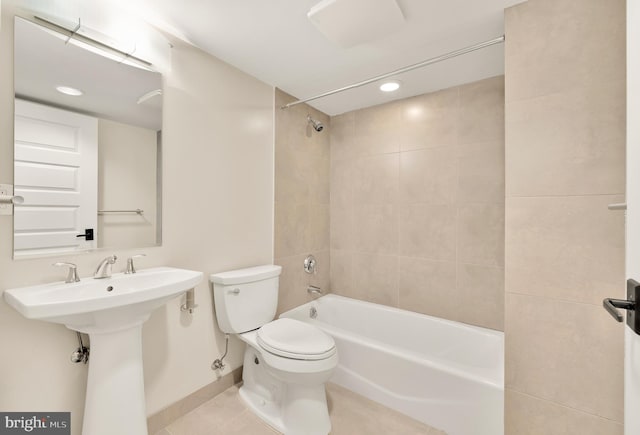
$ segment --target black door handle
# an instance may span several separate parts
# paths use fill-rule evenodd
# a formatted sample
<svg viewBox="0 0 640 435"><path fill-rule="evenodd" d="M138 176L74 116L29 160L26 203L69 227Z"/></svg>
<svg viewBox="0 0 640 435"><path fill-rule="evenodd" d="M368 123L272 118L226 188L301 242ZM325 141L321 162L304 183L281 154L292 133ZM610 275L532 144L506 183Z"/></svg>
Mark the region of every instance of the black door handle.
<svg viewBox="0 0 640 435"><path fill-rule="evenodd" d="M611 316L619 322L623 322L624 317L616 308L635 311L636 307L636 303L632 301L615 299L609 298L603 299L603 306Z"/></svg>
<svg viewBox="0 0 640 435"><path fill-rule="evenodd" d="M84 237L87 241L91 241L94 240L94 233L92 228L88 229L85 229L85 230L84 234L79 234L75 236L78 238Z"/></svg>
<svg viewBox="0 0 640 435"><path fill-rule="evenodd" d="M603 306L611 316L619 322L623 322L625 317L627 325L637 334L640 335L640 303L635 302L640 300L640 283L632 279L627 279L627 298L626 300L607 298L603 300ZM626 316L619 312L618 309L626 310Z"/></svg>

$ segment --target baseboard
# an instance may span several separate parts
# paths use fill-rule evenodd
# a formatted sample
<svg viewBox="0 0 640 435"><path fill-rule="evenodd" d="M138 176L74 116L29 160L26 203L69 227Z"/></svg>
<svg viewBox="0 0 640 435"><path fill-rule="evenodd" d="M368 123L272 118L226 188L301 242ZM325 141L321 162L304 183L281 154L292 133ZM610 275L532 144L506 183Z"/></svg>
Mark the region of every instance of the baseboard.
<svg viewBox="0 0 640 435"><path fill-rule="evenodd" d="M155 434L168 425L199 406L242 380L242 366L222 377L218 380L207 385L160 411L148 417L147 421L148 429L148 433L151 435Z"/></svg>

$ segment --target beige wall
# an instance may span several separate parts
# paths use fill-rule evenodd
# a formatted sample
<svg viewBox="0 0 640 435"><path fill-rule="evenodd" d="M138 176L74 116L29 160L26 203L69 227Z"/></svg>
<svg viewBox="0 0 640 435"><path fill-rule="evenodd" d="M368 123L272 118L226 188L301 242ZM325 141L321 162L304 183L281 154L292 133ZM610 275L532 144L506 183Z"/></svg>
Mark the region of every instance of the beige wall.
<svg viewBox="0 0 640 435"><path fill-rule="evenodd" d="M612 319L602 308L601 302L604 297L624 297L624 214L607 210L607 204L625 201L625 0L578 0L572 1L530 0L506 11L506 325L506 433L510 435L543 434L619 435L623 433L623 326Z"/></svg>
<svg viewBox="0 0 640 435"><path fill-rule="evenodd" d="M148 257L138 260L138 268L166 265L188 268L209 273L273 262L273 88L196 49L177 44L172 51L173 70L165 77L163 145L164 152L163 247L143 249ZM63 326L24 319L4 302L0 302L0 342L3 346L0 361L0 409L7 411L39 410L72 412L73 435L80 435L87 367L70 363L69 356L76 346L75 334ZM196 287L197 308L193 316L179 312L180 299L173 300L153 313L143 330L144 363L148 414L154 413L218 378L209 365L224 351L224 337L217 328L212 309L210 290L206 280ZM12 216L0 216L0 289L61 280L64 272L51 266L51 262L63 260L77 263L82 277L89 277L100 259L114 252L120 257L114 269L123 270L127 256L140 251L110 250L81 255L12 261ZM0 37L0 183L12 183L13 117L12 50L13 16L5 9ZM225 374L241 365L243 347L236 341L232 341Z"/></svg>
<svg viewBox="0 0 640 435"><path fill-rule="evenodd" d="M98 247L128 248L156 246L157 164L158 140L156 131L99 118L98 127L98 210L130 210L141 209L145 212L140 215L133 213L104 214L98 216Z"/></svg>
<svg viewBox="0 0 640 435"><path fill-rule="evenodd" d="M283 267L280 283L279 313L312 300L306 289L309 284L321 287L323 291L328 292L330 263L329 254L329 145L330 132L329 117L305 104L295 106L286 110L279 109L285 104L296 99L281 91L276 89L275 104L275 122L276 128L275 149L275 263ZM303 262L308 254L313 254L317 260L317 273L313 275L306 274L303 269ZM306 119L308 114L325 125L324 132L317 132L311 128Z"/></svg>
<svg viewBox="0 0 640 435"><path fill-rule="evenodd" d="M453 88L336 116L331 121L331 289L338 294L500 330L503 325L504 152L504 84L501 76Z"/></svg>

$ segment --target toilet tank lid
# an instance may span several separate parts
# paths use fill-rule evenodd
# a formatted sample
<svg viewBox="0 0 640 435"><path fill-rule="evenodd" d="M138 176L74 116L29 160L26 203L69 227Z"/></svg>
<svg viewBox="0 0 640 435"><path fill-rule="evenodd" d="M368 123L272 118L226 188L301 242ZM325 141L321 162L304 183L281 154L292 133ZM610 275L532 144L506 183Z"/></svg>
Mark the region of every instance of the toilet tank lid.
<svg viewBox="0 0 640 435"><path fill-rule="evenodd" d="M249 283L279 276L282 268L278 265L264 265L253 267L223 272L210 275L210 281L216 284L231 285L236 284Z"/></svg>

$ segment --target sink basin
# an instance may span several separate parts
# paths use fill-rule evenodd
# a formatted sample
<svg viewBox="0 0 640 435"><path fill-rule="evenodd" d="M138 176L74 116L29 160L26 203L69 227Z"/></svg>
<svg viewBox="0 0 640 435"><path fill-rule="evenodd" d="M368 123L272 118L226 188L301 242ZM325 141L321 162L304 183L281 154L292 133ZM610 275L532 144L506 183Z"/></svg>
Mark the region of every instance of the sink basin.
<svg viewBox="0 0 640 435"><path fill-rule="evenodd" d="M141 270L134 274L117 274L105 279L85 278L75 284L62 282L5 290L5 301L27 318L63 324L72 329L89 334L91 349L82 433L88 435L111 435L116 434L147 435L142 354L142 326L153 310L197 285L202 280L203 272L166 267Z"/></svg>
<svg viewBox="0 0 640 435"><path fill-rule="evenodd" d="M61 282L7 290L4 294L5 300L26 318L64 324L73 329L88 333L95 327L103 327L109 324L120 327L123 322L139 320L140 316L148 317L153 310L173 298L198 284L202 278L202 272L166 267L141 270L134 274L113 274L111 278L102 279L84 278L78 283L67 283Z"/></svg>

